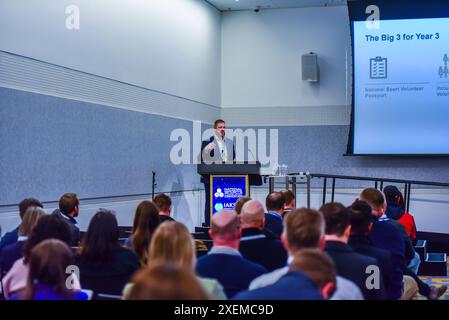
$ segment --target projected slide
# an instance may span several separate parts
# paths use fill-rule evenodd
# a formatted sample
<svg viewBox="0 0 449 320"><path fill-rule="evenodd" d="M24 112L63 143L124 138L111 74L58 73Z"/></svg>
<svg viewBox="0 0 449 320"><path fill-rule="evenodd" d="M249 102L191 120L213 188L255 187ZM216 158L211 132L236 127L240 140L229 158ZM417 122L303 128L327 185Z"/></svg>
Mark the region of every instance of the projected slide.
<svg viewBox="0 0 449 320"><path fill-rule="evenodd" d="M364 21L354 21L353 29L354 63L354 154L449 154L449 18L393 20L380 21L380 29L368 29Z"/></svg>

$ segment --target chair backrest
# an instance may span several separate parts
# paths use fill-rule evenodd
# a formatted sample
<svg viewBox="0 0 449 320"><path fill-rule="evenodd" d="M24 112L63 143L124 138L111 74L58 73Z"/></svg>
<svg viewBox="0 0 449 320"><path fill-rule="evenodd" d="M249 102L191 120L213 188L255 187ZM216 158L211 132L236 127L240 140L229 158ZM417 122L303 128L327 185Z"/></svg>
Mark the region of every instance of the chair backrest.
<svg viewBox="0 0 449 320"><path fill-rule="evenodd" d="M123 300L123 297L119 295L115 295L100 293L99 293L95 296L95 300Z"/></svg>
<svg viewBox="0 0 449 320"><path fill-rule="evenodd" d="M130 275L114 276L91 276L81 275L81 287L84 289L88 289L94 291L93 298L94 300L100 292L102 294L115 295L121 295L124 287L130 280Z"/></svg>

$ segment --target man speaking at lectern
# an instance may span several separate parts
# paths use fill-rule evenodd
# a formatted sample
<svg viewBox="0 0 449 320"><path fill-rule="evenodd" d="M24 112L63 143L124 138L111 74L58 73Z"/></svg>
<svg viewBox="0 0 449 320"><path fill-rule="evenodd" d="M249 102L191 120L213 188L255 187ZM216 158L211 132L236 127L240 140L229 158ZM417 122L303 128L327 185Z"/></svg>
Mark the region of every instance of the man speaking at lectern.
<svg viewBox="0 0 449 320"><path fill-rule="evenodd" d="M225 137L226 130L225 121L221 119L219 119L214 122L214 135L208 140L202 142L201 150L202 162L211 163L218 163L230 161L233 161L235 158L233 142L231 139ZM202 175L201 181L204 185L206 198L205 205L205 226L210 226L210 175Z"/></svg>

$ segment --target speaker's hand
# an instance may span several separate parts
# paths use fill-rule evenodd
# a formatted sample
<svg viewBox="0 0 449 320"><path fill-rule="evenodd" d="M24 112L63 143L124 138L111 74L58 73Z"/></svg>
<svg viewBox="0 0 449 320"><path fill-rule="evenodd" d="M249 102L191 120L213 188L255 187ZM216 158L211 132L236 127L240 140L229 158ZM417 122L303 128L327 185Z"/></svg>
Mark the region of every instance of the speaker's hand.
<svg viewBox="0 0 449 320"><path fill-rule="evenodd" d="M205 148L206 151L209 152L214 149L215 145L214 143L209 143Z"/></svg>

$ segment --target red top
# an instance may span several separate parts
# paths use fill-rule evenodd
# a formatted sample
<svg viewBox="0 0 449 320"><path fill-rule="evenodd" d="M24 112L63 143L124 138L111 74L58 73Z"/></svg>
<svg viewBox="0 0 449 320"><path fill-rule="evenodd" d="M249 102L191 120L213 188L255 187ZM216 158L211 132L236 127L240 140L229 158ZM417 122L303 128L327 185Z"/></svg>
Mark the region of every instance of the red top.
<svg viewBox="0 0 449 320"><path fill-rule="evenodd" d="M406 230L410 237L413 241L416 239L416 225L413 216L406 212L405 212L400 219L398 219L399 222L403 224Z"/></svg>

